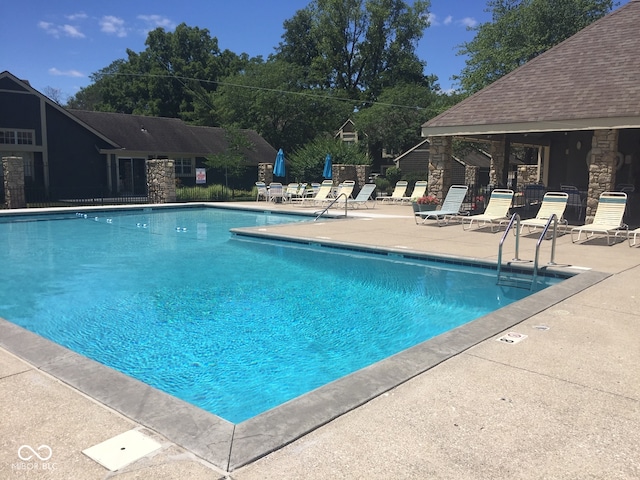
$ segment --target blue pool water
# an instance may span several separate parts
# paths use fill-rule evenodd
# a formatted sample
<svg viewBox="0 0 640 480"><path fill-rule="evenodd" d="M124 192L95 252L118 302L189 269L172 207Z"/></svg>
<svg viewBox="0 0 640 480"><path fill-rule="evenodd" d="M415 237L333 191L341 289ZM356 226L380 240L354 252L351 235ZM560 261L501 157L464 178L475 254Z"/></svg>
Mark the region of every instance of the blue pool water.
<svg viewBox="0 0 640 480"><path fill-rule="evenodd" d="M0 221L0 262L3 266L3 279L0 291L0 316L55 342L236 423L526 296L530 292L496 287L494 271L469 267L282 242L256 241L230 235L229 228L308 220L303 217L216 209L186 208L87 214L87 219L74 213Z"/></svg>

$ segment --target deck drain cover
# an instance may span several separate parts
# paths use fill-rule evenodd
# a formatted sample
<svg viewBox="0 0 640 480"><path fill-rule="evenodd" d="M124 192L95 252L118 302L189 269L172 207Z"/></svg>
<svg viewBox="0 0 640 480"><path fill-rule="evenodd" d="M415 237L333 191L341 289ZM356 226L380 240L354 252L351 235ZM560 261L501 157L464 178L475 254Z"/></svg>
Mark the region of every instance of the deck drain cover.
<svg viewBox="0 0 640 480"><path fill-rule="evenodd" d="M502 343L514 344L519 342L527 338L527 335L522 334L514 332L510 332L498 338L497 341L504 342Z"/></svg>
<svg viewBox="0 0 640 480"><path fill-rule="evenodd" d="M131 430L82 451L83 453L95 461L112 471L116 471L136 461L152 452L161 448L159 443L136 430Z"/></svg>
<svg viewBox="0 0 640 480"><path fill-rule="evenodd" d="M546 331L550 329L551 328L545 325L536 325L532 327L534 328L534 329L542 331Z"/></svg>

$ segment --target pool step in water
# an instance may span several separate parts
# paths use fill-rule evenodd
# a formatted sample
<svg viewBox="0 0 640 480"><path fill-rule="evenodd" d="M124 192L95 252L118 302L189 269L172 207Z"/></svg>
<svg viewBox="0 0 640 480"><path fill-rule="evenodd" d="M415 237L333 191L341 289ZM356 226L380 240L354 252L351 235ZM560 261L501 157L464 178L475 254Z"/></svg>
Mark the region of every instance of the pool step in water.
<svg viewBox="0 0 640 480"><path fill-rule="evenodd" d="M500 286L519 288L527 289L527 290L531 289L533 278L529 275L518 274L510 273L501 273L496 283Z"/></svg>

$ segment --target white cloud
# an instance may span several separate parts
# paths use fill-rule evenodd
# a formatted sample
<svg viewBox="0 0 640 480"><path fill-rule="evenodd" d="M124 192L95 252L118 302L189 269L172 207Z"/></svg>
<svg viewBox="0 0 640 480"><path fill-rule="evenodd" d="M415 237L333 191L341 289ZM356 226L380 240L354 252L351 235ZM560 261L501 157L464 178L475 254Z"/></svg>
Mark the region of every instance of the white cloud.
<svg viewBox="0 0 640 480"><path fill-rule="evenodd" d="M78 28L70 25L65 24L61 28L65 35L74 38L84 38L85 36Z"/></svg>
<svg viewBox="0 0 640 480"><path fill-rule="evenodd" d="M427 15L427 19L431 27L432 26L439 26L439 23L436 15L432 13L428 13Z"/></svg>
<svg viewBox="0 0 640 480"><path fill-rule="evenodd" d="M124 26L125 23L123 19L113 16L103 16L99 22L102 32L114 35L121 38L127 36L127 32Z"/></svg>
<svg viewBox="0 0 640 480"><path fill-rule="evenodd" d="M450 15L446 16L442 21L436 14L430 13L427 15L427 19L431 25L436 27L441 26L445 26L456 25L466 27L474 27L479 23L472 17L465 17L459 20L454 20L454 17Z"/></svg>
<svg viewBox="0 0 640 480"><path fill-rule="evenodd" d="M169 30L173 30L176 26L174 22L167 18L159 15L139 15L137 18L147 23L149 29L153 29L159 27Z"/></svg>
<svg viewBox="0 0 640 480"><path fill-rule="evenodd" d="M57 25L50 22L40 21L37 26L46 32L46 33L55 37L56 38L60 38L60 36L66 36L74 38L84 38L85 36L79 29L79 28L68 24L62 25Z"/></svg>
<svg viewBox="0 0 640 480"><path fill-rule="evenodd" d="M471 27L471 28L475 27L478 23L473 17L465 17L459 21L460 24L466 27Z"/></svg>
<svg viewBox="0 0 640 480"><path fill-rule="evenodd" d="M65 76L78 78L85 77L85 75L80 72L76 70L72 70L62 71L54 67L50 68L49 68L48 72L50 75L57 76Z"/></svg>
<svg viewBox="0 0 640 480"><path fill-rule="evenodd" d="M88 18L88 15L82 12L74 14L66 15L66 18L71 21L84 20Z"/></svg>

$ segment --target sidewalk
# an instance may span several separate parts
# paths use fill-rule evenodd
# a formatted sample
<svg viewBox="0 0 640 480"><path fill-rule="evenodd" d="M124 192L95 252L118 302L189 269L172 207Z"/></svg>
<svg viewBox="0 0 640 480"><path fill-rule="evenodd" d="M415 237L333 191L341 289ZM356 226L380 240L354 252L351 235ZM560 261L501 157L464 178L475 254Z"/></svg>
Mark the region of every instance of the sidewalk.
<svg viewBox="0 0 640 480"><path fill-rule="evenodd" d="M612 275L601 282L529 318L511 330L528 336L516 345L488 339L259 460L228 474L158 434L106 407L0 348L0 404L5 415L0 426L0 478L113 478L196 479L229 477L239 480L274 478L356 478L477 479L592 478L621 479L640 478L640 381L637 373L640 362L640 295L636 293L640 278L640 251L623 243L608 247L599 240L576 246L567 234L559 238L555 254L556 264L573 272L591 269ZM501 233L465 232L459 224L445 227L416 226L407 206L379 206L374 209L349 212L350 219L263 227L263 234L384 247L399 251L418 251L495 261ZM83 454L82 450L136 427L161 443L162 449L113 474ZM45 472L41 461L38 470L20 470L17 449L22 445L50 445L55 470ZM532 259L537 238L521 238L520 258ZM542 242L541 264L550 260L550 242ZM514 241L508 238L504 258L513 258ZM291 208L274 204L270 210ZM175 427L190 430L189 424Z"/></svg>

